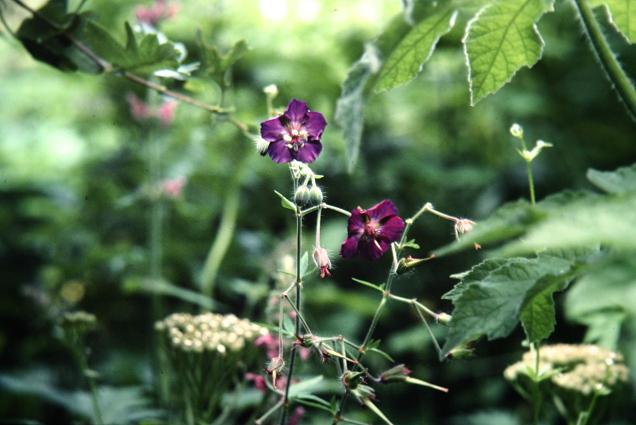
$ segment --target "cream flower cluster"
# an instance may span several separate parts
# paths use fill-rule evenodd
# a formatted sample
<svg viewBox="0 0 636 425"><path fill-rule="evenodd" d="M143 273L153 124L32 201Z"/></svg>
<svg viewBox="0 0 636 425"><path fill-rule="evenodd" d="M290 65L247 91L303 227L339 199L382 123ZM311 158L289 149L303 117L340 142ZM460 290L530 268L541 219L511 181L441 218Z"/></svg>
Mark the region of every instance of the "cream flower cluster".
<svg viewBox="0 0 636 425"><path fill-rule="evenodd" d="M232 314L228 315L222 315L211 313L206 313L194 316L186 313L174 313L163 320L156 322L155 329L165 334L172 347L178 349L189 352L215 352L224 356L227 352L235 352L240 350L259 336L268 334L268 329L253 323L246 319L241 319Z"/></svg>
<svg viewBox="0 0 636 425"><path fill-rule="evenodd" d="M605 349L595 345L583 344L579 345L561 344L541 346L540 355L540 374L551 373L551 382L558 387L586 395L590 395L596 392L606 391L622 383L627 382L628 376L628 369L624 364L622 355ZM535 358L535 352L526 352L521 361L508 367L503 374L508 381L515 381L521 375L526 375L534 368Z"/></svg>

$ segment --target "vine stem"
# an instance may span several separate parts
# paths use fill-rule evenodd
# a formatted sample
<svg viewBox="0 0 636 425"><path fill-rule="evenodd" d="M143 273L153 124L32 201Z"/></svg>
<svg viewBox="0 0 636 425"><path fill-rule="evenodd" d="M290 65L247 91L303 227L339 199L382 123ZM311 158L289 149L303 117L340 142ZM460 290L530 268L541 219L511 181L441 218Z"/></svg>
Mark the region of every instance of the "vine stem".
<svg viewBox="0 0 636 425"><path fill-rule="evenodd" d="M584 31L590 42L593 51L599 63L617 92L618 95L625 105L631 118L636 122L636 89L633 83L622 68L603 33L601 28L587 0L572 0L578 13Z"/></svg>
<svg viewBox="0 0 636 425"><path fill-rule="evenodd" d="M148 80L136 74L126 71L120 71L108 61L100 56L88 46L81 41L63 31L60 35L64 37L70 42L104 72L114 74L122 77L132 82L182 102L207 111L213 114L225 115L227 120L244 134L250 136L248 126L230 115L231 110L222 108L221 106L210 105L192 97L173 91L162 85ZM59 29L59 25L49 19L20 0L11 0L15 3L54 29Z"/></svg>
<svg viewBox="0 0 636 425"><path fill-rule="evenodd" d="M302 216L300 207L296 206L296 274L294 283L296 291L295 308L296 313L295 320L295 335L297 339L300 337L301 319L301 294L302 280L300 264L301 260L302 242ZM279 424L285 425L289 409L289 394L295 366L297 346L293 345L291 349L290 356L289 370L284 394L282 402L282 409Z"/></svg>

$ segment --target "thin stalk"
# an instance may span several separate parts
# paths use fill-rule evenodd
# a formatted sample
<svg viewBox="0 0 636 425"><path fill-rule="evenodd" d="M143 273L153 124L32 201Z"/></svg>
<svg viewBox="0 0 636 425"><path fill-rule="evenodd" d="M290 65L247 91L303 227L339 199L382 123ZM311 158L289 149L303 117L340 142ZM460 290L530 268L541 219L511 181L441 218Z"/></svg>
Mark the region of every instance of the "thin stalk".
<svg viewBox="0 0 636 425"><path fill-rule="evenodd" d="M578 13L584 31L589 40L593 51L599 63L615 89L619 97L625 105L631 118L636 121L636 88L618 61L607 40L587 0L574 0L573 2Z"/></svg>
<svg viewBox="0 0 636 425"><path fill-rule="evenodd" d="M302 217L300 207L297 207L296 216L296 268L295 285L296 289L295 310L298 312L302 311L301 296L302 279L300 266L302 247ZM285 391L282 402L283 402L283 407L280 418L279 425L285 425L287 418L289 407L289 394L295 366L296 358L296 345L293 345L290 354L290 360L289 369ZM296 338L300 338L301 317L297 312L295 319L295 334Z"/></svg>
<svg viewBox="0 0 636 425"><path fill-rule="evenodd" d="M86 378L89 388L91 401L96 423L98 425L104 425L103 417L99 403L97 388L94 377L89 373L88 362L84 350L83 343L78 342L73 348L72 350L75 354L75 356L83 376Z"/></svg>
<svg viewBox="0 0 636 425"><path fill-rule="evenodd" d="M532 170L532 165L531 161L526 161L527 169L528 182L530 197L531 205L535 205L536 203L535 192L533 175Z"/></svg>
<svg viewBox="0 0 636 425"><path fill-rule="evenodd" d="M214 297L215 282L218 274L219 269L232 241L237 220L240 204L240 187L242 174L243 164L241 164L232 179L227 190L227 194L224 203L218 230L206 258L201 275L201 289L203 294L208 297Z"/></svg>

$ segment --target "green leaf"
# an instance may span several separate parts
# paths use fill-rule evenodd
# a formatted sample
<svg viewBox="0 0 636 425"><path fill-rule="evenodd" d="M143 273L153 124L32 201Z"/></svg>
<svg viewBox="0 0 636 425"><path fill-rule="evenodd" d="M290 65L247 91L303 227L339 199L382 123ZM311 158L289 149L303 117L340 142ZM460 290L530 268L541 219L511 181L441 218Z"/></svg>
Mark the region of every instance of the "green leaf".
<svg viewBox="0 0 636 425"><path fill-rule="evenodd" d="M432 9L426 18L417 23L400 41L383 63L373 90L377 93L405 84L414 78L420 71L424 63L426 63L432 54L439 39L451 30L454 25L457 13L449 4L438 6Z"/></svg>
<svg viewBox="0 0 636 425"><path fill-rule="evenodd" d="M636 42L636 0L601 0L593 3L601 3L605 5L607 10L609 21L631 45Z"/></svg>
<svg viewBox="0 0 636 425"><path fill-rule="evenodd" d="M275 190L274 193L280 198L281 202L281 206L286 209L293 210L291 211L296 211L296 205L291 201L279 192Z"/></svg>
<svg viewBox="0 0 636 425"><path fill-rule="evenodd" d="M524 66L531 68L542 56L544 43L535 24L544 13L552 11L554 0L497 0L482 9L468 24L463 42L469 70L469 81L472 106L488 95L495 92L511 80L516 72Z"/></svg>
<svg viewBox="0 0 636 425"><path fill-rule="evenodd" d="M609 171L607 172L590 169L587 172L587 179L597 187L606 192L614 194L619 194L632 192L636 192L636 164L631 165L632 166L618 168L614 171ZM636 12L636 0L633 5ZM636 26L636 21L634 25Z"/></svg>
<svg viewBox="0 0 636 425"><path fill-rule="evenodd" d="M516 255L529 253L545 249L561 249L601 245L623 250L636 250L636 207L636 193L618 197L599 196L594 198L572 202L550 212L549 216L531 228L522 239L512 242L502 248L498 254L505 255Z"/></svg>
<svg viewBox="0 0 636 425"><path fill-rule="evenodd" d="M181 288L163 280L154 280L146 278L133 276L126 279L123 285L124 290L131 293L143 292L148 293L154 293L173 297L181 300L205 308L203 309L212 310L219 307L218 303L210 298L192 290Z"/></svg>
<svg viewBox="0 0 636 425"><path fill-rule="evenodd" d="M526 319L535 321L528 324L535 337L544 335L550 326L548 322L555 319L547 317L539 323L530 317L534 313L545 314L545 301L542 297L547 296L573 277L575 262L570 258L560 255L542 254L533 258L514 257L503 260L488 260L472 269L453 290L444 296L453 300L454 306L447 339L442 353L446 355L455 347L485 335L489 340L508 336L517 325L521 317L522 311L526 309Z"/></svg>
<svg viewBox="0 0 636 425"><path fill-rule="evenodd" d="M237 42L225 53L221 53L218 48L205 42L201 33L198 33L198 41L201 57L201 72L206 75L212 78L223 87L230 85L230 72L235 63L247 53L249 49L247 44L243 39Z"/></svg>
<svg viewBox="0 0 636 425"><path fill-rule="evenodd" d="M361 59L354 64L349 71L342 87L341 94L337 102L334 119L337 124L342 130L346 146L348 171L352 172L357 162L359 154L364 122L364 114L365 88L372 74L376 72L380 66L377 54L373 46L368 46Z"/></svg>

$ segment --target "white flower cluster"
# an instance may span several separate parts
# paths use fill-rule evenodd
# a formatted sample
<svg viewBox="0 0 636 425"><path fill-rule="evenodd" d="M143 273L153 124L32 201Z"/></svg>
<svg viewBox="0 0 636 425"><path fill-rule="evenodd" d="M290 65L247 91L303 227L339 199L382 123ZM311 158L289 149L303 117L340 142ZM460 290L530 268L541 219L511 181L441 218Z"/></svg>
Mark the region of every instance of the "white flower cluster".
<svg viewBox="0 0 636 425"><path fill-rule="evenodd" d="M194 316L186 313L174 313L163 320L156 322L155 329L165 334L173 348L189 352L215 352L224 356L228 351L233 352L241 350L249 343L259 336L268 334L268 329L253 323L246 319L240 319L234 315L222 315L210 313L206 313Z"/></svg>
<svg viewBox="0 0 636 425"><path fill-rule="evenodd" d="M558 387L583 394L587 396L597 392L607 391L619 384L627 382L629 369L624 365L622 355L605 349L595 345L583 344L579 345L561 344L542 346L540 352L540 374L552 373L551 382ZM534 368L535 358L535 352L526 352L521 361L508 367L503 374L508 381L515 381L521 375L526 375Z"/></svg>

